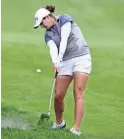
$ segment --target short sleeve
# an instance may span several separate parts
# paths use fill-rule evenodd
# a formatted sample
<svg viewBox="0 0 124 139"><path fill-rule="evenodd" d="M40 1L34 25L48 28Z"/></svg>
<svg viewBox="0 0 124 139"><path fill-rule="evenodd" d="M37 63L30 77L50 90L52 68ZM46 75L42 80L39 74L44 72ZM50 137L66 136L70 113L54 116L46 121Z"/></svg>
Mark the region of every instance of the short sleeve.
<svg viewBox="0 0 124 139"><path fill-rule="evenodd" d="M45 41L47 45L48 41L52 40L51 39L49 36L45 35Z"/></svg>
<svg viewBox="0 0 124 139"><path fill-rule="evenodd" d="M74 23L74 21L71 16L70 16L66 14L62 15L61 15L60 19L61 27L68 22Z"/></svg>

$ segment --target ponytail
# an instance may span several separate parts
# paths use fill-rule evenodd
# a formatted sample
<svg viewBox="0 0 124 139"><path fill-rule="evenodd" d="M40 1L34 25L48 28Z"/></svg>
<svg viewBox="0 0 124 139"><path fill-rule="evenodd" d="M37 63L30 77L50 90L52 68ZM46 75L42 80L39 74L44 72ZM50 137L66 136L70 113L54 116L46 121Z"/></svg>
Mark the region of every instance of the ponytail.
<svg viewBox="0 0 124 139"><path fill-rule="evenodd" d="M45 8L52 13L54 13L55 9L55 6L49 5L47 5L43 8Z"/></svg>

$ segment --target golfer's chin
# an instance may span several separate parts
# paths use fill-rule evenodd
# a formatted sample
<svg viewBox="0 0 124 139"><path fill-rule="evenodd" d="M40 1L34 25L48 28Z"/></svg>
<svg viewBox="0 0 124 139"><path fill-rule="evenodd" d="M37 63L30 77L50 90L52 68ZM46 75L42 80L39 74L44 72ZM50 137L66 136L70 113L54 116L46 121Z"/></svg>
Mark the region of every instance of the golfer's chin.
<svg viewBox="0 0 124 139"><path fill-rule="evenodd" d="M46 29L50 29L51 27L46 26L42 26L42 28Z"/></svg>
<svg viewBox="0 0 124 139"><path fill-rule="evenodd" d="M47 28L47 30L51 28L52 27L45 27L46 30Z"/></svg>

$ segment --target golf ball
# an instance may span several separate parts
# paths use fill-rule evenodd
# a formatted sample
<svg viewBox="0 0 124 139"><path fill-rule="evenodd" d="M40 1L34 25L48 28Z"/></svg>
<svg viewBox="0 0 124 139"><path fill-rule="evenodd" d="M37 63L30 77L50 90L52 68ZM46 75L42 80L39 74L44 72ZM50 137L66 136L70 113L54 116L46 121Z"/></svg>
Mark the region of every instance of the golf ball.
<svg viewBox="0 0 124 139"><path fill-rule="evenodd" d="M36 72L39 73L42 71L39 69L37 69Z"/></svg>

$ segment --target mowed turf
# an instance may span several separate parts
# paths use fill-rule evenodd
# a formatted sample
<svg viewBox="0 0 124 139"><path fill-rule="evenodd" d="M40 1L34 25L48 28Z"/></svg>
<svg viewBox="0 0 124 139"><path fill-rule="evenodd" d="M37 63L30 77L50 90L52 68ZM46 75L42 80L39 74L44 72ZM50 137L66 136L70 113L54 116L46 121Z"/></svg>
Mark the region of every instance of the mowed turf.
<svg viewBox="0 0 124 139"><path fill-rule="evenodd" d="M95 139L124 139L124 133L124 79L124 25L123 27L124 20L123 16L124 10L124 0L106 0L102 1L98 0L77 0L60 1L54 0L50 1L46 0L39 1L41 0L34 1L26 0L19 1L13 0L10 1L2 0L2 54L2 96L2 138L5 139L45 139L51 138L52 139L74 138ZM85 97L85 114L81 128L82 133L81 137L76 137L70 134L67 130L58 131L48 130L51 124L55 119L54 109L52 104L52 109L51 120L39 126L36 131L32 131L29 127L36 127L38 121L40 116L41 112L47 112L50 94L54 75L49 54L49 50L44 41L44 30L34 30L33 27L34 22L33 17L36 10L44 4L52 4L56 5L56 14L68 13L72 16L80 27L89 45L91 52L93 65L93 69L86 88ZM74 104L73 97L73 84L72 82L65 98L65 109L64 118L67 122L67 128L71 127L73 123L73 108ZM41 73L36 73L37 68L41 69ZM16 128L20 127L20 129Z"/></svg>

